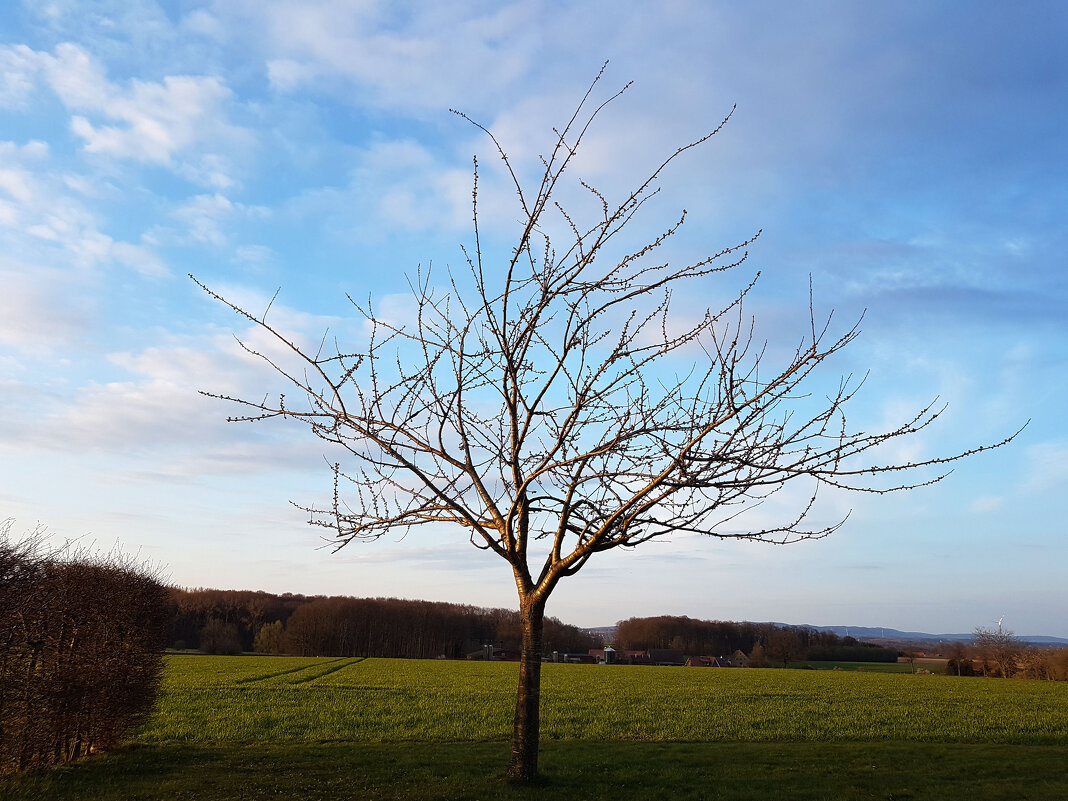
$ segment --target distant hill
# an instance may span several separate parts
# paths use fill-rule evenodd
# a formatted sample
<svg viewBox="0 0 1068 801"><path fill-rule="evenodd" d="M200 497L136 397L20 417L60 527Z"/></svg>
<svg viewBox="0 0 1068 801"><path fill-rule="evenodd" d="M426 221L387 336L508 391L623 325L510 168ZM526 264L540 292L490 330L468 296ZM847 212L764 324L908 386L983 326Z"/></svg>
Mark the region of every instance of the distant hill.
<svg viewBox="0 0 1068 801"><path fill-rule="evenodd" d="M829 631L841 636L850 636L863 641L893 640L898 641L928 640L932 641L969 642L973 639L973 633L932 634L923 632L905 631L890 628L834 625L830 626L807 626L819 631ZM1064 638L1045 635L1017 635L1019 640L1036 645L1057 645L1068 646L1068 638Z"/></svg>
<svg viewBox="0 0 1068 801"><path fill-rule="evenodd" d="M852 636L858 640L875 642L884 641L906 642L920 641L969 642L973 639L973 633L939 634L898 630L892 628L838 625L820 626L804 624L803 627L821 631L831 632L841 637ZM1021 635L1017 638L1026 643L1043 646L1068 646L1068 638L1064 638L1045 635ZM611 642L615 637L617 629L615 625L581 629L592 635L602 638L607 642ZM784 626L789 624L775 623L775 625Z"/></svg>

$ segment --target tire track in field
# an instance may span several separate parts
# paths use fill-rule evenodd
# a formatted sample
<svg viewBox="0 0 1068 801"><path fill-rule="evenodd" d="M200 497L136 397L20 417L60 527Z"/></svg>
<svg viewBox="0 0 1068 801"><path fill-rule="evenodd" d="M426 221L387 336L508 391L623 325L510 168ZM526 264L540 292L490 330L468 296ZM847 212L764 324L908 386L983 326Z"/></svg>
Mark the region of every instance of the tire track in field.
<svg viewBox="0 0 1068 801"><path fill-rule="evenodd" d="M295 685L305 684L322 678L333 673L363 661L367 657L355 657L344 660L344 664L335 664L331 663L326 669L314 675L307 676L303 676L295 680L287 682L290 684Z"/></svg>
<svg viewBox="0 0 1068 801"><path fill-rule="evenodd" d="M309 664L283 670L238 679L233 682L240 685L253 683L277 677L310 670L324 665L339 661L342 658L338 658L326 663L321 662Z"/></svg>

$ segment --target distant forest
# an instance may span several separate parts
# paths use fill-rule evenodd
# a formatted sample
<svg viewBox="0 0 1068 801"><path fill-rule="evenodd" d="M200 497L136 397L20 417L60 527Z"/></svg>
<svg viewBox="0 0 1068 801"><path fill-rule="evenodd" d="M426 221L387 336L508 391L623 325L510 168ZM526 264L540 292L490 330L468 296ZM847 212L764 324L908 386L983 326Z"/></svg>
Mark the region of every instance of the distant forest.
<svg viewBox="0 0 1068 801"><path fill-rule="evenodd" d="M517 651L520 644L520 620L517 611L440 602L386 598L330 597L212 589L171 588L169 600L169 643L176 649L197 649L211 653L238 653L244 651L301 656L352 656L456 659L481 650L487 645L506 651ZM605 643L600 636L553 618L546 618L543 640L545 652L582 653L611 644L619 650L673 649L689 656L705 655L724 656L740 651L751 657L787 662L814 659L853 661L895 661L896 651L860 643L854 639L803 627L783 627L772 624L700 620L684 617L660 616L620 620L613 643Z"/></svg>
<svg viewBox="0 0 1068 801"><path fill-rule="evenodd" d="M832 632L825 632L802 626L782 626L771 623L758 623L700 620L682 616L659 616L627 619L618 623L614 646L624 650L669 649L681 651L685 655L729 656L739 650L758 664L768 659L785 662L808 660L825 661L896 662L897 650L859 642L852 637L840 637Z"/></svg>
<svg viewBox="0 0 1068 801"><path fill-rule="evenodd" d="M386 598L329 597L228 590L170 588L170 646L179 649L198 649L212 653L237 653L242 651L309 656L356 656L414 658L461 658L488 645L509 651L520 647L520 621L517 611L440 602ZM603 645L599 637L553 618L546 618L543 638L547 651L584 652Z"/></svg>

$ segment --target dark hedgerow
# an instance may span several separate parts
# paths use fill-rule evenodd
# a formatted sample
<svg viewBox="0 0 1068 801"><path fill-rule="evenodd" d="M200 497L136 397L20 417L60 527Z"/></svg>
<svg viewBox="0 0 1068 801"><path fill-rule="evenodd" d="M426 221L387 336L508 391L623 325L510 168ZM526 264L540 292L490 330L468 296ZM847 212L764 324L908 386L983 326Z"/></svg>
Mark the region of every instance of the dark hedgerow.
<svg viewBox="0 0 1068 801"><path fill-rule="evenodd" d="M89 553L47 550L39 530L18 542L12 542L10 520L0 524L0 775L70 760L116 745L132 727L143 721L154 705L160 679L166 620L167 591L154 572L120 555L96 556Z"/></svg>

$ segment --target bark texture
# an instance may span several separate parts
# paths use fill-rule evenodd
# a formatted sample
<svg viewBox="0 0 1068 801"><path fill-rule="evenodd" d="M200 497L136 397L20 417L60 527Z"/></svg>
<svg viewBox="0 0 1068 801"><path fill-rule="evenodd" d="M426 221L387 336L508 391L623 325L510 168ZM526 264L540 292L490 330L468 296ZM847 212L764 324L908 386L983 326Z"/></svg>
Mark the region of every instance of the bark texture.
<svg viewBox="0 0 1068 801"><path fill-rule="evenodd" d="M522 619L522 648L510 763L506 774L511 778L522 781L531 781L537 776L540 727L540 689L542 658L542 641L544 610L544 604L524 604L521 609Z"/></svg>

